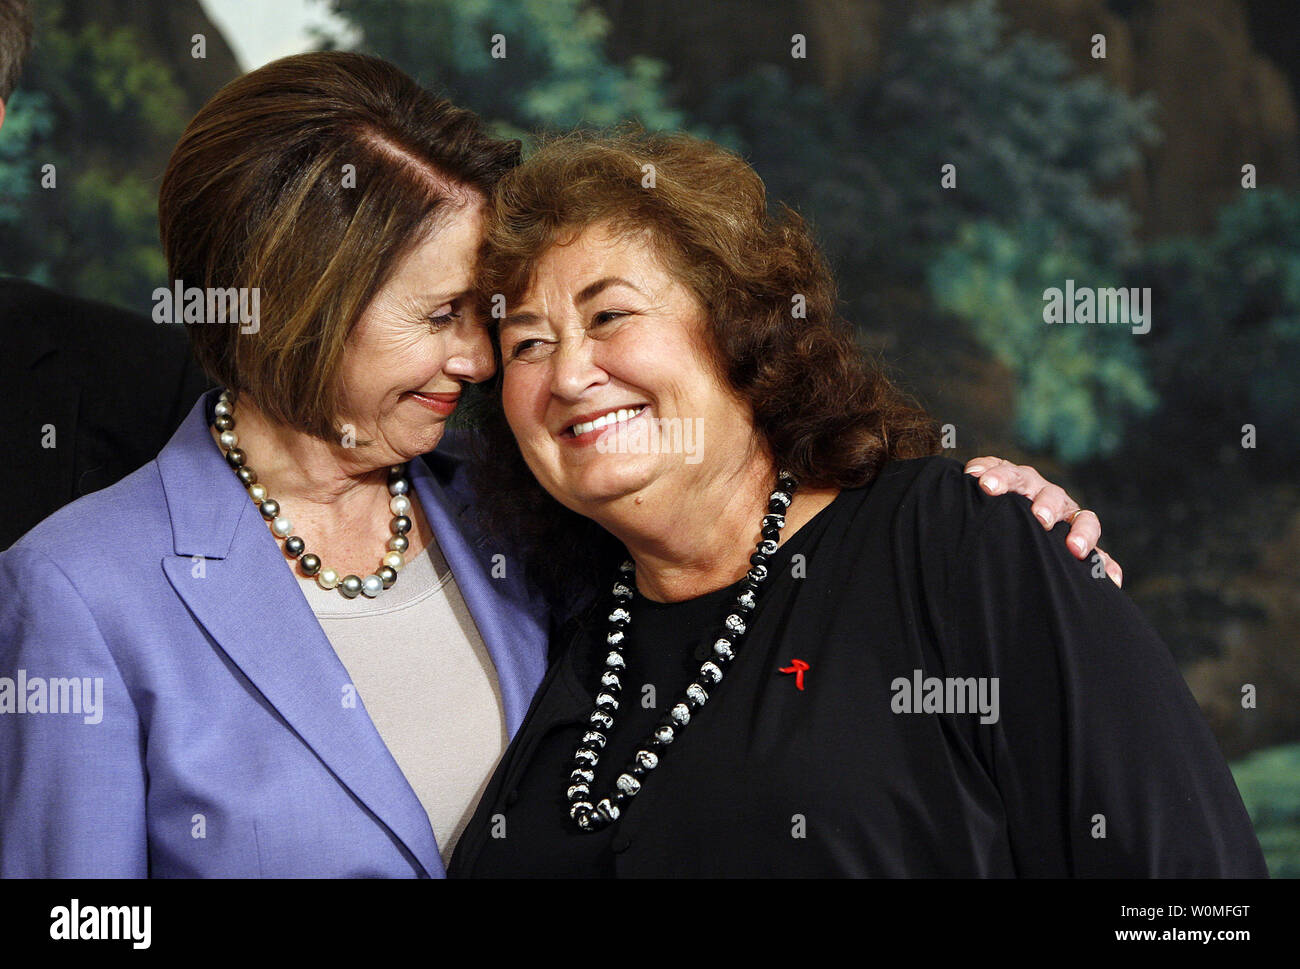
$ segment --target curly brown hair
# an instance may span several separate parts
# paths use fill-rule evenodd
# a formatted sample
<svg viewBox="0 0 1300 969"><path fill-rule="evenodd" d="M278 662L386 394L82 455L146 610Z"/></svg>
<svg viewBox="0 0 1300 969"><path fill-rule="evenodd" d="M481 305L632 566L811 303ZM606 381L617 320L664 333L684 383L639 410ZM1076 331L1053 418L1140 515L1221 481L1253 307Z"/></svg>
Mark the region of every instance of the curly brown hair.
<svg viewBox="0 0 1300 969"><path fill-rule="evenodd" d="M763 182L744 160L716 144L682 134L659 134L626 127L609 132L578 132L549 139L498 184L479 265L478 288L484 312L520 303L531 287L537 262L554 244L592 225L603 224L619 234L647 234L664 264L704 307L706 342L717 372L752 410L754 426L777 466L790 470L808 487L852 488L870 483L889 460L934 455L940 448L934 421L889 380L880 363L861 351L851 326L838 313L835 280L805 221L785 204L770 214ZM482 432L473 471L486 524L497 534L521 540L538 579L549 592L565 594L598 578L618 544L596 524L567 509L545 492L527 467L502 412L500 365L479 420Z"/></svg>

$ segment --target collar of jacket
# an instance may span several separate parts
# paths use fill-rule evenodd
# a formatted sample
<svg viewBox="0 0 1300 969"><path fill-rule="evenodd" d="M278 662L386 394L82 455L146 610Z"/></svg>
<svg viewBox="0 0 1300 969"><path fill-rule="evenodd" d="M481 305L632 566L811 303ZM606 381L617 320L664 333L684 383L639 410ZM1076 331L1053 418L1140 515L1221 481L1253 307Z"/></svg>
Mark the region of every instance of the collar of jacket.
<svg viewBox="0 0 1300 969"><path fill-rule="evenodd" d="M218 392L212 390L202 396L157 459L172 527L174 553L161 563L172 585L215 642L336 777L398 838L429 876L445 874L428 816L361 704L345 708L341 699L349 678L286 563L281 547L208 433ZM410 462L412 486L495 665L510 737L515 734L545 670L547 615L542 599L529 589L510 550L493 548L475 529L461 463L445 457L435 461L436 473L420 457Z"/></svg>

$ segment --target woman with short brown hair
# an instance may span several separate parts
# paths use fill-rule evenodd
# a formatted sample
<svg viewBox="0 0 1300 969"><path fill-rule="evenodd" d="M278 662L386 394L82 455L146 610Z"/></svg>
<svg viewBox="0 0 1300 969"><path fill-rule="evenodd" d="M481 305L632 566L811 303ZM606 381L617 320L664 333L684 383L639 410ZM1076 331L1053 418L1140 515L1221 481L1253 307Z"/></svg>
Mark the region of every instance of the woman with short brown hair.
<svg viewBox="0 0 1300 969"><path fill-rule="evenodd" d="M519 144L489 138L474 115L428 93L389 63L352 53L324 52L284 58L234 80L204 106L181 137L162 181L159 222L171 280L155 294L155 314L184 320L200 363L222 389L204 395L158 458L117 484L62 508L0 556L0 667L30 683L76 676L78 715L0 716L0 873L9 876L439 876L469 812L541 678L546 646L546 607L525 585L511 550L486 547L464 508L472 501L456 458L436 452L464 388L494 371L489 338L468 304L484 209L497 179L519 160Z"/></svg>

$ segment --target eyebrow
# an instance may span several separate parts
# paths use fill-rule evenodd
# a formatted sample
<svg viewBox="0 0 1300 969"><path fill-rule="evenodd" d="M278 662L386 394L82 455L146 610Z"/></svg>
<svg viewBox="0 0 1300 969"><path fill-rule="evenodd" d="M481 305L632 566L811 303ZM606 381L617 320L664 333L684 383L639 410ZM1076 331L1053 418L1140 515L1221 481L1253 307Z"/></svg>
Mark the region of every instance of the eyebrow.
<svg viewBox="0 0 1300 969"><path fill-rule="evenodd" d="M598 280L583 288L577 295L574 301L577 306L594 298L607 288L616 285L624 285L640 293L642 292L633 284L624 278L615 276L609 276Z"/></svg>
<svg viewBox="0 0 1300 969"><path fill-rule="evenodd" d="M421 302L428 302L432 303L436 301L436 306L444 303L467 299L473 292L472 287L467 287L458 291L450 292L427 292L415 294L413 298Z"/></svg>
<svg viewBox="0 0 1300 969"><path fill-rule="evenodd" d="M580 305L593 299L606 289L616 285L624 285L634 290L644 296L643 292L631 282L621 277L613 276L607 276L587 285L577 293L574 299L575 305ZM501 328L512 326L528 325L540 321L541 317L535 313L526 311L507 315L502 319Z"/></svg>
<svg viewBox="0 0 1300 969"><path fill-rule="evenodd" d="M455 304L459 302L465 302L471 295L471 289L466 289L458 292L416 292L397 298L397 304L402 310L413 313L423 313L446 304Z"/></svg>

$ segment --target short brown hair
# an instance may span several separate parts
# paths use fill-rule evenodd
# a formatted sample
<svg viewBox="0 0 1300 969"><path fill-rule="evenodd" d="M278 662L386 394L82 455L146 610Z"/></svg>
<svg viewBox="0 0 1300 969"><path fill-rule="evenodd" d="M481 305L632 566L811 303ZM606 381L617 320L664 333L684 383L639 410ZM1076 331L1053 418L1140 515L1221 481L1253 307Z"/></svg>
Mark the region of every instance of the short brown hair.
<svg viewBox="0 0 1300 969"><path fill-rule="evenodd" d="M0 0L0 101L7 101L17 86L24 62L31 49L33 26L31 10L27 0Z"/></svg>
<svg viewBox="0 0 1300 969"><path fill-rule="evenodd" d="M209 377L237 393L246 392L270 417L325 439L338 439L338 377L347 336L369 302L405 256L425 236L441 206L463 191L489 198L499 177L519 162L520 143L489 138L475 115L427 92L397 68L381 59L349 52L324 51L284 57L227 84L197 114L179 140L163 178L159 201L160 232L171 278L199 288L259 288L260 312L258 332L242 335L240 326L205 324L188 326L194 355Z"/></svg>
<svg viewBox="0 0 1300 969"><path fill-rule="evenodd" d="M834 277L803 219L786 205L769 214L763 182L747 163L721 146L682 134L647 134L632 126L609 133L578 132L549 140L499 183L478 273L481 297L504 296L507 306L516 305L530 289L536 264L551 246L588 226L603 224L622 234L648 233L661 259L704 309L706 345L723 380L752 410L755 428L776 464L810 487L856 487L870 482L890 459L925 456L939 450L935 423L888 380L881 367L858 347L852 327L839 315ZM500 370L486 415L480 494L489 524L499 532L524 537L552 578L580 572L602 540L592 528L545 493L527 468L500 409Z"/></svg>

